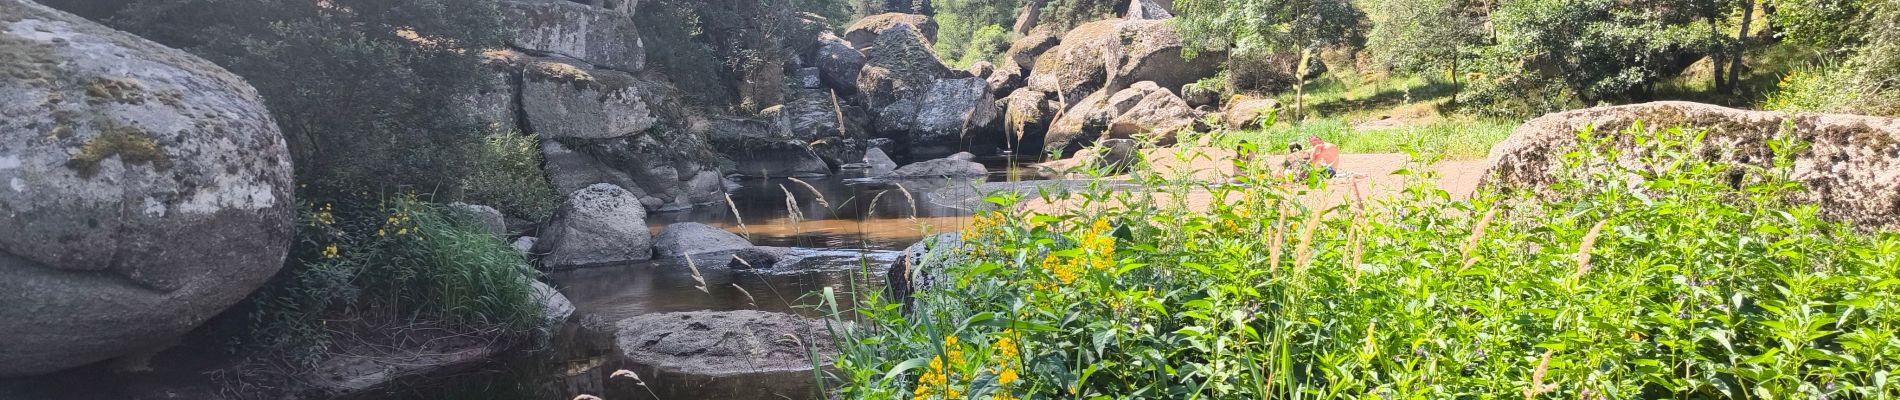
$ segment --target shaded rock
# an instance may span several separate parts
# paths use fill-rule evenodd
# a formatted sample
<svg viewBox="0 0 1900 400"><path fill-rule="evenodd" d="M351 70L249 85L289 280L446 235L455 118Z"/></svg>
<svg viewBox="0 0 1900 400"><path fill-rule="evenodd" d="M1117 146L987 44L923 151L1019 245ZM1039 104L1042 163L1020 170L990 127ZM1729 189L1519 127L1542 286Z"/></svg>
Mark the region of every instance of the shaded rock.
<svg viewBox="0 0 1900 400"><path fill-rule="evenodd" d="M534 248L539 239L531 236L524 236L517 239L511 243L511 246L524 255L532 257Z"/></svg>
<svg viewBox="0 0 1900 400"><path fill-rule="evenodd" d="M659 257L675 257L692 256L708 253L727 253L753 247L751 243L744 238L719 228L696 222L668 224L654 240L654 254ZM699 261L696 256L695 261Z"/></svg>
<svg viewBox="0 0 1900 400"><path fill-rule="evenodd" d="M798 90L791 93L792 99L781 109L789 126L790 137L809 142L813 151L828 164L837 165L853 162L862 157L863 141L871 136L871 116L863 108L844 99L834 98L830 90Z"/></svg>
<svg viewBox="0 0 1900 400"><path fill-rule="evenodd" d="M999 115L996 108L994 95L989 91L987 82L979 78L942 79L932 84L922 99L915 113L915 120L909 130L908 154L913 159L937 156L972 146L993 145L995 121Z"/></svg>
<svg viewBox="0 0 1900 400"><path fill-rule="evenodd" d="M872 110L880 110L893 103L913 100L938 80L953 77L952 70L942 63L924 39L909 25L899 25L889 29L877 38L876 46L864 50L865 64L861 70L855 85L866 96L867 104Z"/></svg>
<svg viewBox="0 0 1900 400"><path fill-rule="evenodd" d="M542 232L533 252L544 255L541 263L552 268L576 267L651 259L653 251L652 239L645 223L646 209L633 194L615 185L602 183L571 193Z"/></svg>
<svg viewBox="0 0 1900 400"><path fill-rule="evenodd" d="M1691 153L1710 161L1741 166L1772 167L1776 157L1769 141L1789 134L1809 145L1794 156L1791 177L1805 188L1791 195L1790 201L1817 205L1823 217L1868 228L1900 228L1900 119L1851 115L1749 111L1697 103L1671 101L1584 109L1551 114L1528 121L1491 151L1484 184L1491 187L1525 189L1544 196L1554 196L1551 185L1580 171L1566 171L1562 159L1577 146L1577 131L1593 126L1596 137L1612 139L1613 145L1629 150L1614 162L1637 169L1654 169L1661 166L1644 161L1636 138L1648 133L1628 134L1622 132L1639 121L1646 130L1677 128L1707 130L1704 140ZM1738 169L1732 183L1746 179Z"/></svg>
<svg viewBox="0 0 1900 400"><path fill-rule="evenodd" d="M1059 44L1037 58L1033 71L1027 79L1028 87L1044 92L1060 94L1059 98L1074 101L1097 91L1117 92L1137 82L1152 81L1162 87L1176 88L1216 74L1225 58L1222 54L1201 54L1192 60L1184 59L1179 34L1164 20L1103 20L1082 25L1064 35Z"/></svg>
<svg viewBox="0 0 1900 400"><path fill-rule="evenodd" d="M257 92L241 78L202 59L26 0L0 0L0 104L0 215L0 331L0 377L37 375L153 349L182 335L247 296L283 266L291 239L293 210L291 160L284 138Z"/></svg>
<svg viewBox="0 0 1900 400"><path fill-rule="evenodd" d="M787 398L821 398L811 369L814 364L828 364L837 351L822 322L796 315L749 310L660 313L637 316L617 322L615 334L619 358L636 366L634 370L646 379L660 398L723 398L746 399ZM822 358L815 363L809 357L814 351Z"/></svg>
<svg viewBox="0 0 1900 400"><path fill-rule="evenodd" d="M806 89L818 89L823 86L821 76L821 69L816 67L807 67L794 70L792 74L794 81L799 84L799 88Z"/></svg>
<svg viewBox="0 0 1900 400"><path fill-rule="evenodd" d="M504 216L497 210L488 206L456 202L449 205L452 208L460 210L480 223L491 233L497 237L504 237L508 235L508 228Z"/></svg>
<svg viewBox="0 0 1900 400"><path fill-rule="evenodd" d="M639 185L626 173L615 169L600 161L593 155L573 150L557 141L543 139L541 146L546 171L552 184L558 193L571 193L599 183L608 183L625 188L631 187L636 196L645 196L645 192L639 192Z"/></svg>
<svg viewBox="0 0 1900 400"><path fill-rule="evenodd" d="M803 140L791 137L790 132L784 128L782 118L755 118L717 117L712 120L714 126L710 139L714 148L731 159L734 164L732 173L755 177L824 176L831 174L831 168L818 154L808 147L809 143Z"/></svg>
<svg viewBox="0 0 1900 400"><path fill-rule="evenodd" d="M1221 120L1229 130L1254 129L1261 128L1261 124L1265 122L1267 118L1274 116L1280 108L1279 102L1272 99L1257 99L1244 96L1236 95L1224 111Z"/></svg>
<svg viewBox="0 0 1900 400"><path fill-rule="evenodd" d="M962 254L964 243L959 233L945 233L927 237L906 248L887 270L887 292L895 299L901 299L908 310L911 298L918 291L927 290L933 285L936 273L945 265L951 265L965 261L968 257Z"/></svg>
<svg viewBox="0 0 1900 400"><path fill-rule="evenodd" d="M867 165L868 170L866 175L875 176L880 176L889 174L897 169L898 165L892 160L879 148L873 147L866 151L863 160Z"/></svg>
<svg viewBox="0 0 1900 400"><path fill-rule="evenodd" d="M600 67L624 71L638 71L644 68L645 54L641 40L629 14L563 0L504 0L499 2L502 13L502 20L512 34L512 46L533 52L571 57Z"/></svg>
<svg viewBox="0 0 1900 400"><path fill-rule="evenodd" d="M305 373L300 377L319 398L339 398L385 390L404 381L434 375L466 370L488 363L505 350L505 344L471 338L449 338L429 342L426 347L410 348L379 347L372 349L352 349L341 351L319 363L315 369Z"/></svg>
<svg viewBox="0 0 1900 400"><path fill-rule="evenodd" d="M982 164L970 161L950 158L940 158L906 165L891 172L883 177L896 179L935 178L962 178L983 177L988 175L988 171Z"/></svg>
<svg viewBox="0 0 1900 400"><path fill-rule="evenodd" d="M973 76L980 77L989 77L996 69L995 65L987 61L977 61L965 70L967 72Z"/></svg>
<svg viewBox="0 0 1900 400"><path fill-rule="evenodd" d="M1052 32L1044 30L1038 30L1014 41L1004 54L1004 65L999 67L1000 70L1021 70L1017 73L1026 74L1036 68L1036 62L1039 57L1061 43L1062 37Z"/></svg>
<svg viewBox="0 0 1900 400"><path fill-rule="evenodd" d="M454 106L457 112L470 116L490 132L499 134L513 132L519 128L517 95L520 89L514 74L518 67L513 65L490 65L493 70L487 85L475 92L456 99Z"/></svg>
<svg viewBox="0 0 1900 400"><path fill-rule="evenodd" d="M533 291L532 295L536 302L541 305L541 309L545 326L557 326L575 313L576 307L567 297L546 283L535 281L531 283Z"/></svg>
<svg viewBox="0 0 1900 400"><path fill-rule="evenodd" d="M868 16L855 22L846 28L844 39L854 48L865 51L872 47L877 46L877 41L888 29L898 26L907 26L920 35L926 45L933 44L937 38L938 26L930 17L924 15L897 13L886 13L877 15Z"/></svg>
<svg viewBox="0 0 1900 400"><path fill-rule="evenodd" d="M632 84L634 78L622 72L583 68L572 64L546 60L530 61L524 66L522 83L521 107L535 133L543 139L574 138L602 139L624 137L642 133L653 127L657 121L650 111L643 92Z"/></svg>
<svg viewBox="0 0 1900 400"><path fill-rule="evenodd" d="M825 87L836 89L843 95L857 94L858 77L866 61L863 54L851 46L847 41L825 32L820 38L813 51L807 56L810 63L820 68L820 78Z"/></svg>

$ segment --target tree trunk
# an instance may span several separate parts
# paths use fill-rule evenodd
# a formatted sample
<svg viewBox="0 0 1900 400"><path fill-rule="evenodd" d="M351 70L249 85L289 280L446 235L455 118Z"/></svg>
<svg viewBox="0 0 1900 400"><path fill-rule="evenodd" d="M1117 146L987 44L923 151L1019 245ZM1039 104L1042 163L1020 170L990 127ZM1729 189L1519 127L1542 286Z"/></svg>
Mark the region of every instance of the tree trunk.
<svg viewBox="0 0 1900 400"><path fill-rule="evenodd" d="M1747 48L1747 44L1754 6L1754 0L1743 0L1741 4L1743 12L1736 45L1728 72L1728 82L1732 89L1740 89L1739 78L1740 71L1743 67L1743 57Z"/></svg>
<svg viewBox="0 0 1900 400"><path fill-rule="evenodd" d="M1711 62L1712 70L1712 77L1714 88L1719 92L1726 92L1727 88L1725 78L1725 64L1722 50L1719 46L1722 36L1719 29L1716 15L1712 12L1706 19L1710 32L1712 43L1715 43L1708 56Z"/></svg>
<svg viewBox="0 0 1900 400"><path fill-rule="evenodd" d="M1038 25L1042 10L1046 0L1030 0L1025 3L1012 29L1018 34L1026 35Z"/></svg>
<svg viewBox="0 0 1900 400"><path fill-rule="evenodd" d="M1450 67L1450 75L1452 88L1452 92L1449 104L1454 107L1458 104L1459 84L1459 68L1460 54L1457 46L1453 46L1453 50L1452 61Z"/></svg>

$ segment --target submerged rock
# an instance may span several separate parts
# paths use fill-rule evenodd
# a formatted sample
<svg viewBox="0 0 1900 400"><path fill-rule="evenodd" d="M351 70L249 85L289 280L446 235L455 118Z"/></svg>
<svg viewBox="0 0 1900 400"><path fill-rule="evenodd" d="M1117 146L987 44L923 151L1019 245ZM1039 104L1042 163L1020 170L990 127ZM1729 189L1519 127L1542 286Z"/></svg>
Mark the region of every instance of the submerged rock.
<svg viewBox="0 0 1900 400"><path fill-rule="evenodd" d="M546 228L541 231L542 236L536 244L535 253L544 254L542 264L554 268L576 267L651 259L653 249L652 240L645 223L646 209L633 194L615 185L602 183L593 185L570 194Z"/></svg>
<svg viewBox="0 0 1900 400"><path fill-rule="evenodd" d="M1691 153L1710 161L1742 166L1772 167L1777 156L1769 141L1790 135L1807 146L1793 156L1791 178L1805 189L1792 194L1791 201L1818 205L1822 217L1870 228L1900 228L1900 119L1851 115L1749 111L1697 103L1671 101L1566 111L1547 115L1526 122L1490 152L1485 186L1526 189L1541 195L1555 195L1550 186L1575 172L1564 170L1564 156L1578 146L1578 131L1594 126L1594 137L1612 140L1612 145L1631 150L1641 149L1636 139L1643 134L1627 134L1623 131L1639 122L1647 130L1682 128L1686 130L1706 129L1706 137ZM1638 169L1659 167L1644 161L1638 151L1627 151L1615 162ZM1747 179L1738 169L1731 178L1731 184Z"/></svg>
<svg viewBox="0 0 1900 400"><path fill-rule="evenodd" d="M813 365L829 365L837 350L821 321L789 314L747 310L661 313L642 315L619 321L616 325L616 342L619 356L647 381L660 398L729 398L733 399L820 398L813 375ZM819 354L820 360L811 360L811 353Z"/></svg>
<svg viewBox="0 0 1900 400"><path fill-rule="evenodd" d="M987 169L982 164L965 159L949 158L943 158L915 163L901 167L881 177L893 179L961 178L980 178L988 175Z"/></svg>
<svg viewBox="0 0 1900 400"><path fill-rule="evenodd" d="M156 348L173 340L252 293L284 265L293 225L292 166L285 140L256 91L241 78L203 59L26 0L0 0L0 101L0 235L0 353L0 377L43 374Z"/></svg>

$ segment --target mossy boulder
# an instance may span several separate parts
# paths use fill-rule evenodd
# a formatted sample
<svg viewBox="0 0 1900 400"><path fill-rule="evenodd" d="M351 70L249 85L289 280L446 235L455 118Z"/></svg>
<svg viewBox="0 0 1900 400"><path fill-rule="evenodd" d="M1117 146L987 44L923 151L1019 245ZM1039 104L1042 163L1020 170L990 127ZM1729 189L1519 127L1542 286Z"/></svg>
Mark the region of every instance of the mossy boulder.
<svg viewBox="0 0 1900 400"><path fill-rule="evenodd" d="M1740 167L1772 167L1778 156L1788 156L1793 162L1790 178L1804 187L1788 200L1819 206L1821 216L1869 228L1900 229L1900 119L1854 115L1749 111L1697 103L1671 101L1584 109L1551 114L1528 121L1491 151L1484 183L1492 187L1526 190L1546 196L1557 194L1550 186L1577 172L1565 169L1564 156L1578 147L1578 131L1593 127L1592 134L1626 150L1616 162L1642 170L1668 167L1644 161L1647 155L1638 139L1653 130L1677 128L1706 130L1705 136L1691 152L1695 156ZM1780 155L1771 143L1780 138L1792 138L1804 145L1797 153ZM1733 170L1734 183L1751 178L1740 168ZM1633 134L1625 131L1640 123L1643 130Z"/></svg>
<svg viewBox="0 0 1900 400"><path fill-rule="evenodd" d="M0 224L0 322L0 377L42 374L147 350L173 340L250 294L279 270L288 251L292 223L291 162L283 136L254 89L241 78L194 56L25 0L0 0L0 99Z"/></svg>
<svg viewBox="0 0 1900 400"><path fill-rule="evenodd" d="M864 17L846 28L844 39L850 43L852 47L863 50L876 45L876 40L888 29L898 26L907 26L922 36L926 45L933 44L937 37L938 26L933 19L925 15L897 13L887 13Z"/></svg>
<svg viewBox="0 0 1900 400"><path fill-rule="evenodd" d="M1027 80L1028 87L1045 92L1058 94L1057 98L1074 104L1080 99L1099 90L1115 93L1137 82L1152 81L1163 87L1176 88L1219 73L1224 56L1218 53L1203 53L1192 59L1184 58L1180 35L1164 20L1117 19L1093 22L1079 26L1062 37L1060 43L1038 57Z"/></svg>
<svg viewBox="0 0 1900 400"><path fill-rule="evenodd" d="M648 93L634 83L635 77L622 72L597 69L554 60L532 60L523 66L520 105L534 133L545 139L563 138L608 139L638 135L654 127L658 121L647 102Z"/></svg>

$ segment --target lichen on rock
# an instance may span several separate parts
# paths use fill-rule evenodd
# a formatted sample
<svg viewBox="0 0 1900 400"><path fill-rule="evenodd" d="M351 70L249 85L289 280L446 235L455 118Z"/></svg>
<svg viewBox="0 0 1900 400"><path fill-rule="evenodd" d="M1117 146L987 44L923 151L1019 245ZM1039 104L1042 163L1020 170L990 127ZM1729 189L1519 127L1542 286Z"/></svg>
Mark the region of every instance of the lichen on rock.
<svg viewBox="0 0 1900 400"><path fill-rule="evenodd" d="M136 128L120 125L111 125L101 133L87 140L79 151L68 160L67 166L78 171L81 176L90 178L97 173L101 162L116 155L122 163L130 165L143 164L162 170L170 167L170 161L162 148L154 141L150 135Z"/></svg>

